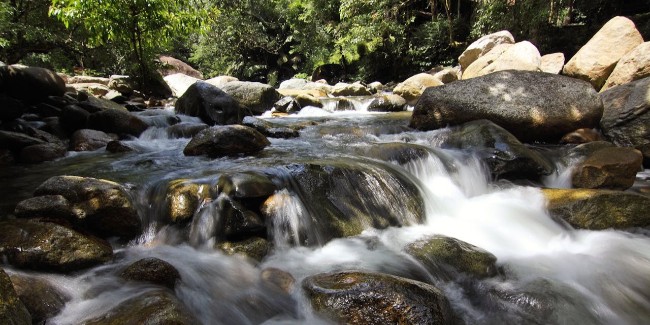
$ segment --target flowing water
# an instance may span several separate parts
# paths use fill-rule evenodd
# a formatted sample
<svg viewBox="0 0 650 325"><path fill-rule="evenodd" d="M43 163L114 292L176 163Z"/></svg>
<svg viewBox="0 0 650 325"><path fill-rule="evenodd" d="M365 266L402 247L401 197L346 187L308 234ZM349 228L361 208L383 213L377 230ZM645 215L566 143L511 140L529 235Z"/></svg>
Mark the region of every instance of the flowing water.
<svg viewBox="0 0 650 325"><path fill-rule="evenodd" d="M335 112L325 109L310 108L293 117L267 119L284 125L305 124L297 139L270 139L271 145L254 157L218 158L186 157L181 153L189 138L170 138L163 125L148 130L139 138L125 141L136 152L110 155L103 150L74 154L57 161L34 166L19 166L7 168L0 172L4 186L1 210L5 215L19 200L29 197L35 187L50 176L66 174L111 179L125 184L133 194L146 227L140 237L129 243L114 243L116 258L112 263L71 275L37 274L53 283L71 298L61 313L47 324L76 324L101 315L121 302L154 287L142 284L123 283L117 276L119 270L142 257L158 257L174 265L183 278L174 293L203 324L327 324L312 311L298 284L307 276L334 270L366 270L398 275L432 283L443 289L457 314L468 324L644 324L650 321L650 239L642 232L576 230L551 218L545 208L544 198L538 188L491 180L482 162L470 153L437 148L436 140L441 131L415 132L407 128L410 113L386 114L359 112ZM180 227L165 224L162 217L165 184L174 179L186 179L213 185L223 172L259 171L283 186L277 191L269 237L273 239L275 250L259 263L237 256L228 256L213 248L219 237L213 234L220 209L209 201L197 211L190 226ZM388 210L402 226L376 230L370 223L359 236L333 239L322 232L312 217L319 209L290 177L287 167L297 163L355 166L363 176L357 184L341 183L351 201L371 208ZM460 275L451 281L443 281L428 273L414 259L403 253L403 246L433 234L451 236L485 249L496 256L501 275L481 281ZM428 153L416 159L386 162L360 155L368 148L394 142L420 146ZM259 283L262 269L276 268L290 273L298 282L289 296L280 296ZM418 220L403 209L409 193L396 186L398 179L410 182L424 200L424 220ZM567 187L569 165L558 164L559 173L544 180L544 186Z"/></svg>

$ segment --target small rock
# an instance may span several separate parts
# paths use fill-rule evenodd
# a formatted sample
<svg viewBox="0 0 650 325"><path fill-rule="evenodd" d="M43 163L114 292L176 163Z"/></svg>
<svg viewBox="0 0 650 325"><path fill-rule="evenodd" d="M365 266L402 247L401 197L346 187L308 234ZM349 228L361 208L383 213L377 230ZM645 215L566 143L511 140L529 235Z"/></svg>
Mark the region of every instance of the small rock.
<svg viewBox="0 0 650 325"><path fill-rule="evenodd" d="M272 245L266 239L258 237L250 237L240 241L226 241L218 243L216 247L228 255L243 255L256 261L261 262L271 250Z"/></svg>
<svg viewBox="0 0 650 325"><path fill-rule="evenodd" d="M166 287L170 289L174 290L176 283L181 280L180 274L174 266L167 262L158 258L150 257L141 259L131 264L120 273L120 277L126 280L133 281L146 282Z"/></svg>
<svg viewBox="0 0 650 325"><path fill-rule="evenodd" d="M398 85L393 89L393 93L400 96L406 100L409 105L414 105L418 100L423 93L425 89L431 87L436 87L444 84L437 78L429 74L425 73L421 73L407 79Z"/></svg>
<svg viewBox="0 0 650 325"><path fill-rule="evenodd" d="M575 167L572 178L572 183L574 187L580 188L625 190L629 188L634 184L636 173L642 169L642 163L643 155L637 150L632 148L610 147L598 150L591 154L581 163Z"/></svg>

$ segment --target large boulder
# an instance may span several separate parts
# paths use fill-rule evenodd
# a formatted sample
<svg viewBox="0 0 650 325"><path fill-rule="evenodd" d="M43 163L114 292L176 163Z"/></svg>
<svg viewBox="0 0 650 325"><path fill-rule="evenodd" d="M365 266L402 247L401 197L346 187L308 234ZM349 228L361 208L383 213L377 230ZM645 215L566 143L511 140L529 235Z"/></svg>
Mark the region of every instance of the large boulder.
<svg viewBox="0 0 650 325"><path fill-rule="evenodd" d="M227 255L237 255L244 256L258 262L263 260L272 249L272 244L267 239L254 236L238 241L223 241L216 244L215 247Z"/></svg>
<svg viewBox="0 0 650 325"><path fill-rule="evenodd" d="M125 188L119 184L111 181L87 177L69 176L55 176L42 183L34 192L35 197L49 195L59 195L65 198L69 203L69 210L73 212L74 218L67 220L99 236L108 237L116 236L127 238L133 238L141 232L141 222L128 194ZM23 217L33 217L27 214Z"/></svg>
<svg viewBox="0 0 650 325"><path fill-rule="evenodd" d="M251 113L250 115L259 115L272 108L274 103L278 101L281 97L275 88L269 85L257 82L231 81L219 87L225 92L234 98L240 105Z"/></svg>
<svg viewBox="0 0 650 325"><path fill-rule="evenodd" d="M640 151L632 148L608 147L596 151L588 155L586 159L574 168L572 179L573 187L597 189L596 188L620 190L624 190L629 188L634 184L637 172L642 169L642 161L643 157Z"/></svg>
<svg viewBox="0 0 650 325"><path fill-rule="evenodd" d="M19 268L25 268L43 271L69 272L83 269L104 263L112 259L112 249L108 243L99 239L83 234L55 223L35 220L11 220L0 222L0 247L0 255L9 263Z"/></svg>
<svg viewBox="0 0 650 325"><path fill-rule="evenodd" d="M650 76L643 79L615 87L601 93L601 97L604 107L603 116L599 124L606 139L620 146L640 146L650 142L650 105L650 96L647 95L650 91Z"/></svg>
<svg viewBox="0 0 650 325"><path fill-rule="evenodd" d="M484 36L473 42L458 58L461 69L465 69L476 60L490 51L496 46L500 44L515 44L514 38L510 32L504 30Z"/></svg>
<svg viewBox="0 0 650 325"><path fill-rule="evenodd" d="M137 137L149 127L148 124L138 117L125 110L119 109L106 109L91 114L88 118L88 128L110 133L131 135Z"/></svg>
<svg viewBox="0 0 650 325"><path fill-rule="evenodd" d="M64 80L51 70L37 67L11 66L0 66L0 93L4 93L11 97L22 100L28 103L36 103L44 101L49 96L63 96L66 90L65 84Z"/></svg>
<svg viewBox="0 0 650 325"><path fill-rule="evenodd" d="M650 198L643 195L628 192L605 190L583 189L542 189L547 201L547 206L551 215L564 220L574 227L579 229L600 230L612 228L617 229L626 229L634 227L650 227L650 215L647 210L650 205Z"/></svg>
<svg viewBox="0 0 650 325"><path fill-rule="evenodd" d="M203 79L203 74L199 71L193 68L188 64L178 59L168 56L160 55L159 59L163 66L160 69L163 76L166 76L177 73L181 73L185 75L199 79Z"/></svg>
<svg viewBox="0 0 650 325"><path fill-rule="evenodd" d="M240 125L229 125L225 126L215 126L201 131L188 143L183 152L186 156L206 155L210 157L219 157L231 155L246 154L252 154L260 151L270 144L267 138L256 130L252 128Z"/></svg>
<svg viewBox="0 0 650 325"><path fill-rule="evenodd" d="M206 82L198 81L189 87L185 93L177 100L175 108L176 113L181 114L198 117L204 122L209 125L220 124L218 125L235 124L240 123L245 115L250 115L242 109L234 98L219 88Z"/></svg>
<svg viewBox="0 0 650 325"><path fill-rule="evenodd" d="M601 90L601 92L610 88L630 82L648 77L650 77L650 42L644 42L636 47L626 54L619 60L611 74L610 74Z"/></svg>
<svg viewBox="0 0 650 325"><path fill-rule="evenodd" d="M503 71L476 78L455 82L447 85L427 89L414 109L410 126L422 130L430 130L480 119L488 119L509 131L521 141L557 141L565 134L579 128L592 128L597 126L603 111L603 105L597 93L589 83L572 78L545 73L525 71Z"/></svg>
<svg viewBox="0 0 650 325"><path fill-rule="evenodd" d="M469 66L463 74L463 79L468 79L492 73L497 71L512 70L539 71L541 63L541 55L535 46L531 43L527 41L523 41L507 47L502 53L479 69L475 69L474 67L480 60L475 61L472 65ZM498 53L497 48L494 53ZM484 56L487 57L491 52Z"/></svg>
<svg viewBox="0 0 650 325"><path fill-rule="evenodd" d="M496 46L491 50L476 60L470 65L463 70L461 77L463 79L468 79L473 78L479 76L480 72L491 64L501 56L505 52L515 44L505 43Z"/></svg>
<svg viewBox="0 0 650 325"><path fill-rule="evenodd" d="M565 58L564 54L560 52L561 53L555 53L543 55L541 58L540 69L543 72L557 74L561 72L565 63Z"/></svg>
<svg viewBox="0 0 650 325"><path fill-rule="evenodd" d="M415 105L426 88L440 86L444 84L437 78L427 73L421 73L411 77L400 83L393 89L393 93L400 96L406 100L409 105Z"/></svg>
<svg viewBox="0 0 650 325"><path fill-rule="evenodd" d="M32 319L29 312L21 301L15 290L9 277L2 268L0 271L0 323L10 325L32 325Z"/></svg>
<svg viewBox="0 0 650 325"><path fill-rule="evenodd" d="M145 282L163 286L168 288L174 290L176 284L181 278L180 274L174 266L167 262L158 258L152 257L141 259L131 264L121 271L120 277L126 280L131 281Z"/></svg>
<svg viewBox="0 0 650 325"><path fill-rule="evenodd" d="M428 284L390 275L357 271L318 274L307 278L303 281L302 286L314 310L338 323L353 324L455 324L457 321L449 302L440 289Z"/></svg>
<svg viewBox="0 0 650 325"><path fill-rule="evenodd" d="M191 86L195 83L200 80L200 79L180 73L176 73L167 75L163 78L171 90L172 90L173 96L177 97L181 97L188 89Z"/></svg>
<svg viewBox="0 0 650 325"><path fill-rule="evenodd" d="M32 324L44 324L47 320L60 312L64 307L69 298L46 279L36 276L17 274L10 275L14 288L20 300L24 303L32 318Z"/></svg>
<svg viewBox="0 0 650 325"><path fill-rule="evenodd" d="M618 16L613 18L604 25L569 61L565 66L563 70L563 74L568 76L582 79L590 82L595 89L599 90L603 85L613 70L618 61L627 53L643 42L642 36L636 28L633 22L627 18Z"/></svg>
<svg viewBox="0 0 650 325"><path fill-rule="evenodd" d="M130 76L126 75L110 75L109 80L108 87L112 90L114 90L122 94L127 96L132 94L134 90L134 80Z"/></svg>

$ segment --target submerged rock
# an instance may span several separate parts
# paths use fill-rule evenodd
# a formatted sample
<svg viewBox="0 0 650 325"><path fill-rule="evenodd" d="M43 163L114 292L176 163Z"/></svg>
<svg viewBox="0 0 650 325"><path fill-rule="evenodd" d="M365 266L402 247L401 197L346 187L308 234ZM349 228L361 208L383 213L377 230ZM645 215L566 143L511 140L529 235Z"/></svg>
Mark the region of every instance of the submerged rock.
<svg viewBox="0 0 650 325"><path fill-rule="evenodd" d="M177 282L181 280L180 274L174 266L167 262L158 258L150 257L141 259L129 265L120 273L120 277L126 280L133 281L146 282L166 287L173 290Z"/></svg>
<svg viewBox="0 0 650 325"><path fill-rule="evenodd" d="M32 317L32 324L44 324L50 318L58 314L64 307L66 302L70 300L66 295L45 279L34 276L15 274L10 275L14 288L21 301L22 301Z"/></svg>
<svg viewBox="0 0 650 325"><path fill-rule="evenodd" d="M262 261L271 250L272 244L267 240L260 237L250 237L240 241L224 241L216 244L216 247L228 255L243 255L256 261Z"/></svg>
<svg viewBox="0 0 650 325"><path fill-rule="evenodd" d="M7 275L3 269L0 269L0 323L12 325L32 325L32 318L29 312L17 294L8 275Z"/></svg>
<svg viewBox="0 0 650 325"><path fill-rule="evenodd" d="M302 285L313 308L318 312L337 322L349 324L455 324L457 321L448 301L441 290L431 285L404 278L384 274L355 271L319 274L307 278L303 281Z"/></svg>
<svg viewBox="0 0 650 325"><path fill-rule="evenodd" d="M597 189L596 188L620 190L624 190L629 188L634 184L637 172L642 169L642 165L643 155L637 150L632 148L608 147L596 151L588 155L586 159L575 167L572 178L573 187Z"/></svg>
<svg viewBox="0 0 650 325"><path fill-rule="evenodd" d="M182 152L187 156L191 156L206 155L210 157L218 157L241 154L252 154L262 150L271 143L266 137L254 129L249 127L238 125L231 125L227 126L216 126L200 131L188 144Z"/></svg>

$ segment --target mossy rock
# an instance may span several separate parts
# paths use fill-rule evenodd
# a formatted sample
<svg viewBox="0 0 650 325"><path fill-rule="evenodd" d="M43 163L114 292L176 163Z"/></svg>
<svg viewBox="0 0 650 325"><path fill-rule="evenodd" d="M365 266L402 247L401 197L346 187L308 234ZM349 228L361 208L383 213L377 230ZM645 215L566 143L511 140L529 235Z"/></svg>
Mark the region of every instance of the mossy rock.
<svg viewBox="0 0 650 325"><path fill-rule="evenodd" d="M189 180L183 179L177 179L171 181L167 184L166 199L167 212L169 216L169 220L173 223L181 223L191 220L202 201L210 197L209 190L209 186L206 184L195 183Z"/></svg>
<svg viewBox="0 0 650 325"><path fill-rule="evenodd" d="M181 278L180 274L174 266L163 260L152 257L141 259L129 265L120 273L120 277L126 280L133 281L146 282L167 287L168 288L173 290L176 284Z"/></svg>
<svg viewBox="0 0 650 325"><path fill-rule="evenodd" d="M262 261L270 251L272 246L268 240L260 237L252 237L239 241L226 241L216 244L216 247L228 255L243 255L256 261Z"/></svg>
<svg viewBox="0 0 650 325"><path fill-rule="evenodd" d="M16 293L9 277L4 270L0 269L0 324L15 325L32 325L32 319L30 314L25 306Z"/></svg>
<svg viewBox="0 0 650 325"><path fill-rule="evenodd" d="M31 315L33 324L42 324L50 318L56 315L62 310L69 299L66 295L45 279L33 276L18 274L12 274L10 277L17 294Z"/></svg>

